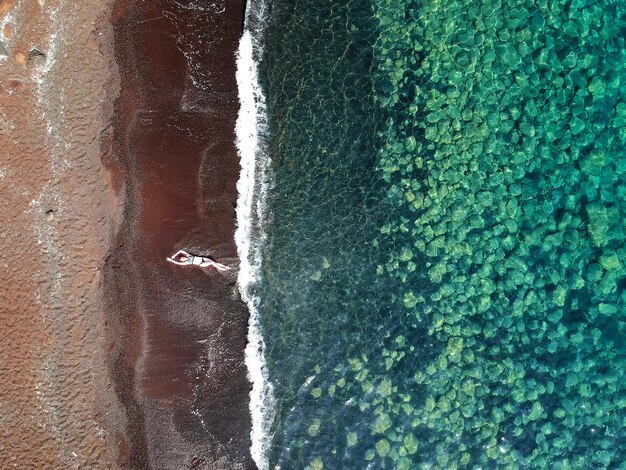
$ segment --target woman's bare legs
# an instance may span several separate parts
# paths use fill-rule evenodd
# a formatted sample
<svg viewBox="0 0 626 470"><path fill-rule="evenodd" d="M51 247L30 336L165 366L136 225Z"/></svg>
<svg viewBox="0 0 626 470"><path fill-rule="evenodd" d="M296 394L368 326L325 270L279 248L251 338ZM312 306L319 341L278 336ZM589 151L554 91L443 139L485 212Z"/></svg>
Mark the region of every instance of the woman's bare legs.
<svg viewBox="0 0 626 470"><path fill-rule="evenodd" d="M220 271L225 271L231 268L229 268L229 267L205 257L203 257L202 264L198 265L201 267L209 267L211 266L215 268Z"/></svg>

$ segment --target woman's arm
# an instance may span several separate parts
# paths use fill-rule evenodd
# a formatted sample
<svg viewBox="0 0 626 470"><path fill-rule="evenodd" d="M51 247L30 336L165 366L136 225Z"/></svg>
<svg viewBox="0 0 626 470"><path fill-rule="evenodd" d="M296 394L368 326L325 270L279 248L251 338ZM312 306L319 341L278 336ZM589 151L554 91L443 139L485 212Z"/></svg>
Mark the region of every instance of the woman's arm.
<svg viewBox="0 0 626 470"><path fill-rule="evenodd" d="M190 264L186 261L185 262L179 261L173 258L167 257L167 261L171 262L178 265L183 266Z"/></svg>
<svg viewBox="0 0 626 470"><path fill-rule="evenodd" d="M166 257L167 261L171 262L178 265L183 266L190 264L190 261L192 261L192 255L181 249L170 257Z"/></svg>

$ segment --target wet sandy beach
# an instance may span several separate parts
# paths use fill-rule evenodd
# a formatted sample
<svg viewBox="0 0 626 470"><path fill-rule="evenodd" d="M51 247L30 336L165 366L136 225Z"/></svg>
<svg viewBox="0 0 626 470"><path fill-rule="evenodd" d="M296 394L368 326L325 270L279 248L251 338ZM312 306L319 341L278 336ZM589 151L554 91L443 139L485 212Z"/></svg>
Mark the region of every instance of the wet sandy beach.
<svg viewBox="0 0 626 470"><path fill-rule="evenodd" d="M250 455L249 385L244 362L248 313L236 289L238 262L234 240L236 189L239 167L234 141L238 103L234 60L243 21L244 2L203 2L174 0L85 4L22 2L11 18L12 2L3 2L14 25L31 31L2 42L10 54L0 65L2 124L2 239L2 341L0 377L6 385L0 389L0 463L3 468L34 468L225 469L254 468ZM181 248L211 257L232 268L226 272L169 264L165 258Z"/></svg>
<svg viewBox="0 0 626 470"><path fill-rule="evenodd" d="M121 92L115 104L115 117L107 160L125 198L124 217L105 268L105 295L112 339L116 338L111 365L118 394L130 418L127 436L130 467L169 468L252 468L249 453L248 383L243 358L247 326L247 312L236 291L237 260L234 239L235 186L239 170L234 131L238 102L235 75L235 53L242 23L243 3L227 2L224 6L207 2L120 2L114 8L115 52L121 78ZM232 268L227 273L193 267L182 267L166 262L166 258L182 247L193 253L209 255Z"/></svg>

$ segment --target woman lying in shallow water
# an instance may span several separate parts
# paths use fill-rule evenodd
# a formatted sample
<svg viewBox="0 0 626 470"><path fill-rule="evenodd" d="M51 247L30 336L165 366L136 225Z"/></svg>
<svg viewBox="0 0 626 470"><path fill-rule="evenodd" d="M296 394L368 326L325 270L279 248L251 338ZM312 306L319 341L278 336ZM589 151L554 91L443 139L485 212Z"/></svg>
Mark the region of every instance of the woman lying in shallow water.
<svg viewBox="0 0 626 470"><path fill-rule="evenodd" d="M213 267L220 271L224 271L230 269L230 268L207 257L193 255L183 250L180 250L171 257L167 257L166 259L171 262L178 265L184 266L188 265L192 266L197 266L202 268L209 267Z"/></svg>

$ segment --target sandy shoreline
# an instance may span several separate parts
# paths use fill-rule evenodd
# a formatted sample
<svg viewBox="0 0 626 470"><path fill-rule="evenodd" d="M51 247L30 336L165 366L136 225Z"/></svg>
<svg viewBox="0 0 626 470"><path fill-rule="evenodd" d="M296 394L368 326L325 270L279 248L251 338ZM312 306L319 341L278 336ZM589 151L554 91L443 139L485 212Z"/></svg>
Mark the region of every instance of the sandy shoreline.
<svg viewBox="0 0 626 470"><path fill-rule="evenodd" d="M12 27L12 38L2 37L9 56L0 63L1 233L2 266L0 368L0 396L0 463L3 468L99 468L220 469L255 468L250 458L249 388L244 361L248 313L236 290L237 254L234 242L236 187L239 169L234 132L238 106L234 59L243 20L243 2L216 3L199 9L194 2L103 2L23 1L16 6L4 0L0 20ZM210 255L233 268L227 274L173 266L164 259L179 248Z"/></svg>
<svg viewBox="0 0 626 470"><path fill-rule="evenodd" d="M121 92L116 102L111 151L112 168L122 182L126 211L105 269L105 294L112 337L117 338L111 365L117 391L130 419L126 437L129 449L128 462L131 468L253 468L249 453L250 418L248 408L249 385L243 357L247 328L247 312L236 291L236 272L238 265L234 240L234 214L239 163L234 143L238 101L235 74L235 52L241 32L243 9L241 1L197 7L193 2L176 2L165 6L160 2L118 2L114 10L115 52L121 78ZM232 268L228 273L176 266L164 260L180 248L211 256Z"/></svg>

